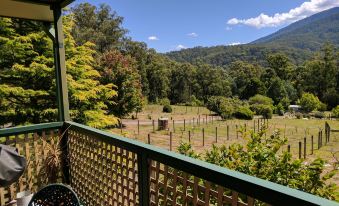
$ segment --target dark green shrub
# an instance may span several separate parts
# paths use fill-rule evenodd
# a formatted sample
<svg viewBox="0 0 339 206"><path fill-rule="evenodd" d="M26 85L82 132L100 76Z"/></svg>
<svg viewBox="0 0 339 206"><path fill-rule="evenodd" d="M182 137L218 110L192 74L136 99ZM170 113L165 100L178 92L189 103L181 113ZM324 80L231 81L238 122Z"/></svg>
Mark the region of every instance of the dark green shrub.
<svg viewBox="0 0 339 206"><path fill-rule="evenodd" d="M255 104L266 105L273 105L273 100L271 98L258 94L254 96L249 99L249 104L251 105Z"/></svg>
<svg viewBox="0 0 339 206"><path fill-rule="evenodd" d="M169 105L164 105L163 108L163 112L166 113L171 113L172 111L172 107Z"/></svg>
<svg viewBox="0 0 339 206"><path fill-rule="evenodd" d="M268 119L272 118L273 113L273 109L271 108L274 107L270 105L258 104L254 104L250 106L250 108L254 113L258 115L261 115L265 118L269 118Z"/></svg>
<svg viewBox="0 0 339 206"><path fill-rule="evenodd" d="M158 104L166 106L166 105L170 105L170 100L167 98L162 98L164 99L160 99L158 102Z"/></svg>
<svg viewBox="0 0 339 206"><path fill-rule="evenodd" d="M333 108L331 112L332 112L332 116L338 118L339 116L339 105L337 106L334 108Z"/></svg>
<svg viewBox="0 0 339 206"><path fill-rule="evenodd" d="M285 111L284 106L280 103L274 107L274 113L279 115L282 116L283 116Z"/></svg>
<svg viewBox="0 0 339 206"><path fill-rule="evenodd" d="M323 112L315 112L314 117L320 119L325 118L325 113Z"/></svg>
<svg viewBox="0 0 339 206"><path fill-rule="evenodd" d="M239 107L238 107L233 115L235 118L248 120L252 120L254 115L254 114L250 109L249 107L241 106Z"/></svg>
<svg viewBox="0 0 339 206"><path fill-rule="evenodd" d="M307 118L310 119L311 117L312 116L308 113L304 113L303 116L303 118Z"/></svg>
<svg viewBox="0 0 339 206"><path fill-rule="evenodd" d="M266 106L265 104L265 108L264 106L261 111L261 116L262 114L263 118L267 119L271 119L273 115L273 111L271 107L270 106Z"/></svg>
<svg viewBox="0 0 339 206"><path fill-rule="evenodd" d="M319 111L323 112L327 110L327 105L324 103L320 102L320 105L318 109Z"/></svg>
<svg viewBox="0 0 339 206"><path fill-rule="evenodd" d="M303 114L299 112L298 111L295 115L297 119L302 119L303 118Z"/></svg>

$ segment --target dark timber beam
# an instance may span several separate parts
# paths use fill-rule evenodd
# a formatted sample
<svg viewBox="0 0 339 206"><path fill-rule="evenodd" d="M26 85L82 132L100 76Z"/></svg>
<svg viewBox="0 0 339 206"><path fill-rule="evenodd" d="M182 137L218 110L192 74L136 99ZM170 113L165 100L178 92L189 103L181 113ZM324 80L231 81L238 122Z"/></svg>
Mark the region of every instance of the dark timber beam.
<svg viewBox="0 0 339 206"><path fill-rule="evenodd" d="M58 111L58 121L66 121L70 120L69 111L68 93L67 82L66 69L65 60L65 56L64 39L62 21L62 9L60 5L56 4L51 7L53 11L55 36L54 41L54 57L56 76L57 99Z"/></svg>

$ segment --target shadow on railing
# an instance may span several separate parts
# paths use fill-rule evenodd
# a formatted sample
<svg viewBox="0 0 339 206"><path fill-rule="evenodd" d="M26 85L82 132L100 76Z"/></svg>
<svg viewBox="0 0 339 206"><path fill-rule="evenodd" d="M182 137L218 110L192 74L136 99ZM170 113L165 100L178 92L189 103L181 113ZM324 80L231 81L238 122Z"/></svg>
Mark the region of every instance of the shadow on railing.
<svg viewBox="0 0 339 206"><path fill-rule="evenodd" d="M66 136L67 140L69 163L67 171L71 185L85 205L93 206L120 205L236 205L246 206L260 204L283 205L338 205L337 203L303 192L211 164L158 148L140 142L115 135L72 122L56 123L44 124L0 130L0 142L18 147L21 154L32 159L34 163L27 170L25 174L25 180L14 184L7 188L0 188L0 202L3 206L18 192L24 190L35 190L35 183L37 178L36 169L41 164L40 159L43 154L38 137L47 138L61 132L61 128L67 128Z"/></svg>

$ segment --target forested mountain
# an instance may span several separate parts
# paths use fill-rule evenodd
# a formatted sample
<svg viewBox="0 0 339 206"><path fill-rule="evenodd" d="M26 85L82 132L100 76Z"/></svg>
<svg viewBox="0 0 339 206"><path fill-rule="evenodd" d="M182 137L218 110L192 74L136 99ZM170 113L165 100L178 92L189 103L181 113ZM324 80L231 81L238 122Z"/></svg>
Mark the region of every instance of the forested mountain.
<svg viewBox="0 0 339 206"><path fill-rule="evenodd" d="M240 60L259 64L266 67L265 60L268 54L278 52L286 54L290 58L292 62L298 64L303 62L311 57L313 52L319 50L324 44L328 42L332 44L336 47L339 45L339 6L326 11L321 12L292 24L270 35L257 40L245 45L229 46L199 47L170 52L165 55L172 59L181 62L186 62L195 63L199 61L210 64L220 66L228 65L236 60Z"/></svg>

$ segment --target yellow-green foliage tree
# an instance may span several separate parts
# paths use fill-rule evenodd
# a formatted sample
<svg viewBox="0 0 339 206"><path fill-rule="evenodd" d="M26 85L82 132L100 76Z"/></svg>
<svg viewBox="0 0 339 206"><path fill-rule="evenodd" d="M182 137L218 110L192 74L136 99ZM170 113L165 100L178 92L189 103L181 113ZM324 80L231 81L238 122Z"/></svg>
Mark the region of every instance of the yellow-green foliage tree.
<svg viewBox="0 0 339 206"><path fill-rule="evenodd" d="M53 58L52 41L47 37L40 24L19 20L13 20L1 17L0 22L1 27L0 34L0 124L10 123L14 125L55 121L57 112L54 63ZM117 119L113 116L107 114L107 107L105 102L111 102L116 93L113 84L101 85L98 80L100 76L99 72L94 69L94 61L93 56L95 52L91 43L86 43L82 45L76 45L74 40L70 33L73 24L71 16L65 16L64 23L67 77L68 83L71 118L75 121L99 128L107 127L117 124Z"/></svg>

